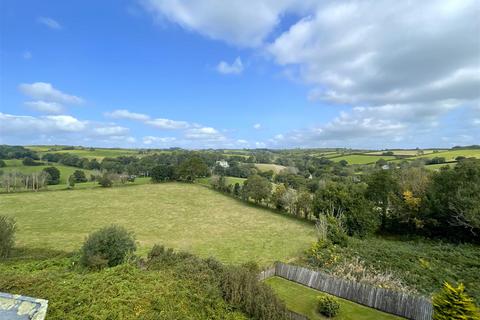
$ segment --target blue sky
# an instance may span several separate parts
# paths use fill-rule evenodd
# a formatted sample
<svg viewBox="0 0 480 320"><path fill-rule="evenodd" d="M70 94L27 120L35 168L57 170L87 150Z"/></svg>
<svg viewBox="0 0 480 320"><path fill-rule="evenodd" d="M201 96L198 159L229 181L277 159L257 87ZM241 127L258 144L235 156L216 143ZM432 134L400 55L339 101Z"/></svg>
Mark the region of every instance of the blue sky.
<svg viewBox="0 0 480 320"><path fill-rule="evenodd" d="M0 4L0 144L65 144L119 147L251 148L316 147L390 148L441 147L480 143L480 42L479 3L475 1L427 1L422 3L390 1L352 1L344 2L285 0L233 1L207 0L38 1L6 0Z"/></svg>

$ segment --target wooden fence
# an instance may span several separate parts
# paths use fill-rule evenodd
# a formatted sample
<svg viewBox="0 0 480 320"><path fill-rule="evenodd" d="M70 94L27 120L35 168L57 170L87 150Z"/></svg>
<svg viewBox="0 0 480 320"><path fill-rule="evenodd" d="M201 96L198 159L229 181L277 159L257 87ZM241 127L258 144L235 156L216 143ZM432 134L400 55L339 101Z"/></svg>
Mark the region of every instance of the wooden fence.
<svg viewBox="0 0 480 320"><path fill-rule="evenodd" d="M272 276L278 276L303 285L346 299L373 308L392 314L415 320L431 320L433 311L432 305L430 301L423 297L411 295L396 291L375 287L365 284L336 278L325 273L297 266L277 262L272 273L272 269L265 270L259 277L263 280Z"/></svg>

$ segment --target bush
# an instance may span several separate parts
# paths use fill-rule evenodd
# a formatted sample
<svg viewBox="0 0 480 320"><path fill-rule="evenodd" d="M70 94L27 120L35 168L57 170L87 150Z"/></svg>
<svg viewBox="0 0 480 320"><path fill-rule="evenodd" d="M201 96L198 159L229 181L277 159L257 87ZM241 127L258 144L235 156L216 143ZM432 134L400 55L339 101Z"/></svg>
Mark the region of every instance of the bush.
<svg viewBox="0 0 480 320"><path fill-rule="evenodd" d="M317 305L317 311L321 314L327 317L335 317L338 313L340 309L340 306L338 302L335 298L325 295L321 295L316 299L318 300Z"/></svg>
<svg viewBox="0 0 480 320"><path fill-rule="evenodd" d="M75 182L80 183L87 182L88 180L86 176L84 171L80 170L75 170L73 174L75 181Z"/></svg>
<svg viewBox="0 0 480 320"><path fill-rule="evenodd" d="M464 291L465 287L461 282L457 288L454 287L445 281L441 290L441 291L434 295L432 302L434 311L433 319L436 320L456 320L454 319L476 320L480 319L480 311L474 303L472 298L467 295Z"/></svg>
<svg viewBox="0 0 480 320"><path fill-rule="evenodd" d="M34 161L34 159L30 158L25 158L22 160L22 164L26 166L34 166L41 165L42 163Z"/></svg>
<svg viewBox="0 0 480 320"><path fill-rule="evenodd" d="M8 257L9 254L14 245L15 241L16 223L14 218L2 215L0 215L0 258Z"/></svg>
<svg viewBox="0 0 480 320"><path fill-rule="evenodd" d="M104 174L103 176L98 179L98 183L103 187L111 187L113 185L113 181L109 178L107 174Z"/></svg>
<svg viewBox="0 0 480 320"><path fill-rule="evenodd" d="M0 167L6 167L6 165L5 161L0 159Z"/></svg>
<svg viewBox="0 0 480 320"><path fill-rule="evenodd" d="M47 179L47 184L50 185L55 185L59 184L60 180L60 176L61 174L58 168L52 166L50 167L44 168L43 171L47 173L49 176Z"/></svg>
<svg viewBox="0 0 480 320"><path fill-rule="evenodd" d="M124 228L116 225L112 225L101 229L89 235L85 241L81 250L81 261L82 265L95 269L100 269L107 266L112 267L120 264L124 262L126 256L136 250L136 246L134 236Z"/></svg>
<svg viewBox="0 0 480 320"><path fill-rule="evenodd" d="M248 264L240 266L231 266L224 269L223 275L221 281L221 287L224 299L229 303L246 314L253 319L287 319L286 308L282 301L280 301L271 288L265 284L258 281L258 275L259 271L255 264Z"/></svg>

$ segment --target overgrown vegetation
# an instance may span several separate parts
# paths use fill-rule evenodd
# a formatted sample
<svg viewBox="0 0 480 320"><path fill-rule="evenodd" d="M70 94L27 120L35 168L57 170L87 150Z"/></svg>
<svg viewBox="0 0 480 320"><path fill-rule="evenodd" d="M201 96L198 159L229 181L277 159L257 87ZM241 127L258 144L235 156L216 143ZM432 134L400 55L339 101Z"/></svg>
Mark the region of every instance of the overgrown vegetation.
<svg viewBox="0 0 480 320"><path fill-rule="evenodd" d="M433 320L476 320L480 319L480 310L473 301L464 291L464 286L461 282L456 288L447 282L445 282L441 290L434 296L432 301L434 310Z"/></svg>
<svg viewBox="0 0 480 320"><path fill-rule="evenodd" d="M14 218L4 215L0 215L0 259L8 257L15 243L16 222Z"/></svg>
<svg viewBox="0 0 480 320"><path fill-rule="evenodd" d="M132 233L128 232L125 228L115 225L105 227L89 235L86 239L81 249L81 259L80 261L84 266L95 269L101 269L107 266L111 267L123 263L128 254L132 254L136 249L135 239Z"/></svg>

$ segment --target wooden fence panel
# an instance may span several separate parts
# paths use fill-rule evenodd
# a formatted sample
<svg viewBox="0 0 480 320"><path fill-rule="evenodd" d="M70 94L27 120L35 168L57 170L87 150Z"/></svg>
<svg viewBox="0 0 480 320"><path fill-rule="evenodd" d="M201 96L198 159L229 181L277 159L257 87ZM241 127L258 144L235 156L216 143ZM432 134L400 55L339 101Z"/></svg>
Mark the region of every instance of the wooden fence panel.
<svg viewBox="0 0 480 320"><path fill-rule="evenodd" d="M336 278L325 273L297 266L289 265L282 263L276 263L274 275L287 279L292 281L357 303L383 311L392 314L398 315L409 319L420 320L431 320L433 311L431 302L427 299L423 297L411 295L391 290L374 287L366 284Z"/></svg>

